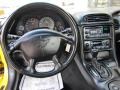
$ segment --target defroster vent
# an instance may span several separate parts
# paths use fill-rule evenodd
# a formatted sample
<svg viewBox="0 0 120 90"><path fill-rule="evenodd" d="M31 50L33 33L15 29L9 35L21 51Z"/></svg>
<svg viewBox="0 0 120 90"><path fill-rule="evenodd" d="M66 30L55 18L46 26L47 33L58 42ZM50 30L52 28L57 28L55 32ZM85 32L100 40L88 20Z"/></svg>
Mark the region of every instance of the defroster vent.
<svg viewBox="0 0 120 90"><path fill-rule="evenodd" d="M110 20L110 16L106 14L90 14L83 17L83 19L84 22L96 22L109 21Z"/></svg>

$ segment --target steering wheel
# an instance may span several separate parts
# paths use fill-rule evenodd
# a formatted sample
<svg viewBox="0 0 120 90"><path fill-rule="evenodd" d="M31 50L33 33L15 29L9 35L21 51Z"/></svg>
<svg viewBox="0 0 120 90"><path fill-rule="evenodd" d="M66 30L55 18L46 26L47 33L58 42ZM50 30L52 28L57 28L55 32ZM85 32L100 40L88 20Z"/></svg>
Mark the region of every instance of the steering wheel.
<svg viewBox="0 0 120 90"><path fill-rule="evenodd" d="M77 26L73 18L67 13L63 10L58 7L57 6L46 3L34 3L26 5L19 9L11 15L2 28L1 40L2 48L3 51L7 61L14 69L23 74L26 75L34 77L38 77L41 78L51 76L56 74L60 72L66 68L74 58L77 49L78 39L78 31ZM12 47L8 48L9 46L8 41L8 37L11 36L12 36L9 32L10 27L11 23L15 17L19 17L18 12L24 10L24 8L31 7L35 6L50 7L53 9L57 10L66 20L69 24L72 31L72 36L67 35L63 33L54 30L46 29L37 29L30 31L23 35L19 37L15 41L12 45ZM53 62L54 66L54 67L52 70L43 72L38 72L35 67L38 62L42 62L48 57L52 57L51 61ZM65 62L61 63L59 62L60 58L57 57L57 53L61 52L60 48L62 44L61 45L61 41L64 41L64 45L65 44L70 46L70 50L68 53L67 58L63 58ZM21 65L18 61L17 58L12 58L16 55L15 53L19 51L22 52L22 57L21 55L23 61L26 62L26 66Z"/></svg>

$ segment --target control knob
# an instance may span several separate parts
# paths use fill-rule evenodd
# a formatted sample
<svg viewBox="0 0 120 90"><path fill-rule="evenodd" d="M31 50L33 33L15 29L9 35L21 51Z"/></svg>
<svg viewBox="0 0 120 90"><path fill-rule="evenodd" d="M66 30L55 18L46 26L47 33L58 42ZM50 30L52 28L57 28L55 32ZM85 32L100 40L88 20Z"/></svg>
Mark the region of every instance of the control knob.
<svg viewBox="0 0 120 90"><path fill-rule="evenodd" d="M86 50L90 49L90 41L86 41L84 45L84 47Z"/></svg>

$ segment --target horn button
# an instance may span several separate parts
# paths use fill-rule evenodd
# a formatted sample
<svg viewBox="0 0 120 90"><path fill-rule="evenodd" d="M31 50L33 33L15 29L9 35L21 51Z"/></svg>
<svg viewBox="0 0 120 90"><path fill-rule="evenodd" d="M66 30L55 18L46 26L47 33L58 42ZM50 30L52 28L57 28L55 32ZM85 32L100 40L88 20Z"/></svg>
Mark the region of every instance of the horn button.
<svg viewBox="0 0 120 90"><path fill-rule="evenodd" d="M56 54L60 46L60 41L61 41L59 37L50 37L38 36L36 37L30 37L25 41L21 43L20 47L26 55L30 58L38 59L42 57L43 58L44 57L48 57L48 56Z"/></svg>

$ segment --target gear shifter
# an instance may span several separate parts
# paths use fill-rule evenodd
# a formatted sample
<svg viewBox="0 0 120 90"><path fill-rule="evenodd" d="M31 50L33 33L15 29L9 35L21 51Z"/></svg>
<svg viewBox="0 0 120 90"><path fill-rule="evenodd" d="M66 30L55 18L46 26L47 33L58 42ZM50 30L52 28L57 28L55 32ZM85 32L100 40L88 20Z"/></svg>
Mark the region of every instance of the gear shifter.
<svg viewBox="0 0 120 90"><path fill-rule="evenodd" d="M94 58L97 58L98 53L98 49L93 49L92 48L91 53Z"/></svg>
<svg viewBox="0 0 120 90"><path fill-rule="evenodd" d="M96 49L93 49L91 50L92 58L91 62L93 66L100 75L102 78L107 78L109 75L108 70L100 63L99 63L97 59L99 58L97 58L98 52L100 50Z"/></svg>
<svg viewBox="0 0 120 90"><path fill-rule="evenodd" d="M97 61L98 49L93 49L91 50L92 58L92 64L97 70L98 71L99 71L101 66L99 62Z"/></svg>

